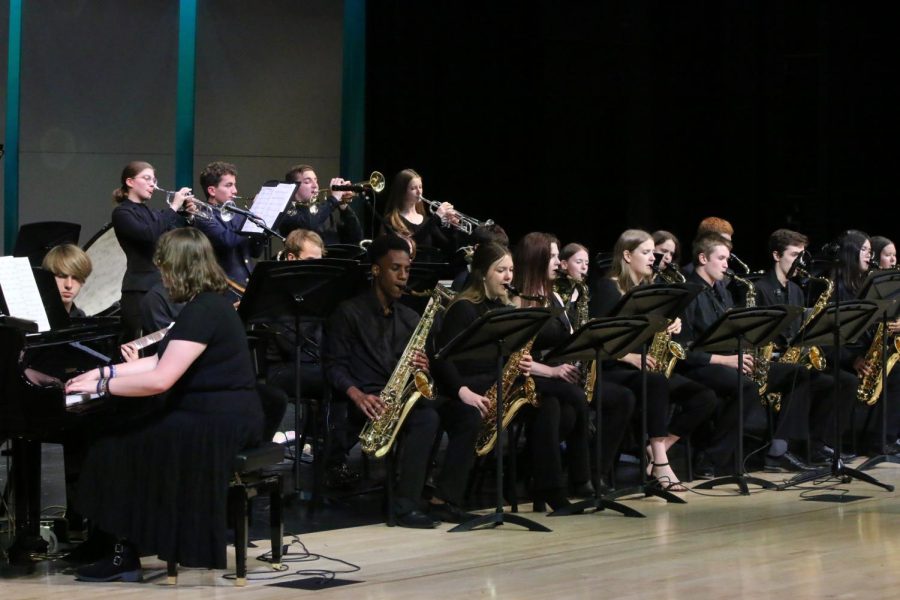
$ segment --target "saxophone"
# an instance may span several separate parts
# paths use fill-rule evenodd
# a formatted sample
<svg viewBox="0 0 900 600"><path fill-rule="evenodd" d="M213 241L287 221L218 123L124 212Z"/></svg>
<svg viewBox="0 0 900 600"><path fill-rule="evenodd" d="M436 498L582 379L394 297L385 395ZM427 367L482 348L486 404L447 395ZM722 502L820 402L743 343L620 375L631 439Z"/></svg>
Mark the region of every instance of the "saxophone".
<svg viewBox="0 0 900 600"><path fill-rule="evenodd" d="M534 337L521 348L509 357L502 371L502 381L501 386L504 411L502 427L506 428L521 408L526 404L530 404L534 406L538 405L535 382L531 376L527 376L521 383L516 383L520 375L518 365L523 356L529 353L534 342ZM493 385L483 394L490 404L477 438L475 449L477 456L483 456L489 453L495 445L498 433L497 426L497 386Z"/></svg>
<svg viewBox="0 0 900 600"><path fill-rule="evenodd" d="M861 378L858 385L857 394L858 400L871 406L878 402L883 384L881 363L885 332L884 323L879 324L872 342L864 358L864 364L869 368L868 373ZM893 342L893 352L889 345L886 369L888 375L900 357L900 337L895 336Z"/></svg>
<svg viewBox="0 0 900 600"><path fill-rule="evenodd" d="M778 362L782 364L802 364L807 368L814 368L819 371L823 371L826 367L826 359L821 349L815 346L811 347L805 352L803 346L790 346L782 355ZM797 268L798 275L813 280L823 281L827 284L825 291L821 294L801 325L801 330L807 326L825 307L833 294L834 286L833 282L828 278L814 277L805 271Z"/></svg>
<svg viewBox="0 0 900 600"><path fill-rule="evenodd" d="M754 361L754 366L753 371L750 376L753 381L757 383L760 397L764 398L765 403L769 370L771 363L771 358L774 348L774 343L770 342L764 346L753 349L752 354ZM755 285L749 280L739 276L729 269L728 274L746 288L746 299L745 308L751 308L756 307L756 292ZM780 402L780 394L770 394L770 396L777 396L777 402Z"/></svg>
<svg viewBox="0 0 900 600"><path fill-rule="evenodd" d="M589 299L588 288L583 281L577 280L568 275L565 271L557 270L558 275L554 282L554 290L560 297L565 308L576 291L578 295L575 301L575 314L572 320L572 326L575 331L590 320L589 311ZM596 366L593 360L576 363L579 368L579 378L583 385L587 401L591 402L596 381Z"/></svg>
<svg viewBox="0 0 900 600"><path fill-rule="evenodd" d="M444 301L451 299L455 294L438 284L432 292L428 303L419 322L405 348L387 383L380 393L380 398L386 408L378 419L368 421L359 435L360 444L363 451L378 458L382 457L389 452L404 421L420 397L433 398L433 384L429 375L424 371L412 365L411 359L415 353L424 350L426 341L437 314L444 306Z"/></svg>
<svg viewBox="0 0 900 600"><path fill-rule="evenodd" d="M655 334L648 350L647 356L653 358L656 366L650 367L648 363L648 372L661 373L670 378L678 360L684 360L687 354L680 343L673 341L670 333L665 329ZM684 283L686 279L672 262L666 268L661 269L654 263L651 267L664 283L670 284Z"/></svg>

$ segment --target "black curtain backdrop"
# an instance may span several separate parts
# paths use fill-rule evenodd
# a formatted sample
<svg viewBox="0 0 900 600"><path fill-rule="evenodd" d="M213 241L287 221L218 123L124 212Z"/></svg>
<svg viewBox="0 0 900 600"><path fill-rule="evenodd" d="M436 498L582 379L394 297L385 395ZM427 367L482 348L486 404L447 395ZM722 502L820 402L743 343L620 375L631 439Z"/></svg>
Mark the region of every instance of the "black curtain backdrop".
<svg viewBox="0 0 900 600"><path fill-rule="evenodd" d="M386 174L390 183L396 171L409 166L423 174L426 197L453 202L459 210L481 219L494 218L516 239L531 230L552 231L564 242L581 241L595 251L608 250L624 228L671 229L688 247L700 219L711 214L728 219L736 227L735 249L756 268L766 267L766 239L773 229L786 226L809 234L814 248L850 226L897 239L895 209L900 88L897 65L896 9L890 5L841 2L541 2L491 3L397 0L369 3L366 163Z"/></svg>

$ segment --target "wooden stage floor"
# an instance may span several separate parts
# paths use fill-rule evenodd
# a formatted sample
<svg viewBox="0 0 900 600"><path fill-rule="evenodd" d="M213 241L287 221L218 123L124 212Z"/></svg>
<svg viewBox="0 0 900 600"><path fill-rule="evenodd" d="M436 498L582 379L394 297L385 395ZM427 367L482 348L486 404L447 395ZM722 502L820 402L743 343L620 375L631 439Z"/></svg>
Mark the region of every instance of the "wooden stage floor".
<svg viewBox="0 0 900 600"><path fill-rule="evenodd" d="M686 493L687 505L669 505L655 498L627 501L647 518L626 518L610 511L556 519L530 513L526 504L524 514L553 529L553 533L531 533L510 524L495 530L449 534L447 525L437 530L411 530L374 525L305 534L301 538L309 551L357 564L359 571L337 575L359 583L315 591L271 585L300 581L299 570L346 570L346 565L326 559L287 563L289 570L282 579L271 580L264 564L251 559L251 579L245 588L234 588L221 571L181 570L177 589L164 585L164 576L139 584L90 584L74 582L71 576L56 572L52 563L43 564L35 575L0 580L0 599L17 600L39 598L94 599L131 596L146 599L240 598L247 599L312 597L317 598L616 598L892 598L900 595L900 495L858 481L847 485L834 482L781 491L754 492L750 497L736 496L731 486L702 495ZM900 486L899 466L883 464L869 472L884 482ZM818 501L823 494L864 496L844 503ZM269 548L267 542L258 542L259 548L249 550L253 558ZM144 558L144 567L163 567L156 558Z"/></svg>

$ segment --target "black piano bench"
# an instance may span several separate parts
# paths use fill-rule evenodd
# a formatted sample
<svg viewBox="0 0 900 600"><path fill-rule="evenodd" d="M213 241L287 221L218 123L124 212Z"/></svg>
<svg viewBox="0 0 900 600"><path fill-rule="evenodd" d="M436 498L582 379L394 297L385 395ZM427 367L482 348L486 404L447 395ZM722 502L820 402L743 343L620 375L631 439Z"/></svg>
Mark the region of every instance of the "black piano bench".
<svg viewBox="0 0 900 600"><path fill-rule="evenodd" d="M228 517L235 534L236 586L246 586L249 513L249 499L264 493L269 493L270 507L271 560L273 569L279 570L281 566L283 535L282 478L280 473L262 473L263 469L274 466L282 462L284 455L283 445L267 442L256 448L242 450L235 458L234 467L234 476L229 486L228 499ZM170 560L167 564L167 583L174 586L177 581L177 563Z"/></svg>

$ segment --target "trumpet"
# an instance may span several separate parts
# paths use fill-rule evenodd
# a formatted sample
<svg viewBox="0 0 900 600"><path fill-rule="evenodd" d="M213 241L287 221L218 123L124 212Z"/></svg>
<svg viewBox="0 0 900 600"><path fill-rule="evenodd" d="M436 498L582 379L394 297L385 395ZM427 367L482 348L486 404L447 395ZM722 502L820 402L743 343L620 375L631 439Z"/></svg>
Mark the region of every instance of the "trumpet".
<svg viewBox="0 0 900 600"><path fill-rule="evenodd" d="M183 207L179 212L185 213L189 222L196 218L207 220L213 220L216 212L220 214L222 221L227 222L231 220L235 214L231 209L236 208L235 204L232 200L227 201L221 206L213 205L198 199L191 194L185 195L185 201L190 203L194 206L194 211L190 211ZM166 193L166 204L171 206L174 200L175 191L166 190L156 185L154 189Z"/></svg>
<svg viewBox="0 0 900 600"><path fill-rule="evenodd" d="M293 207L289 211L291 217L301 205L308 207L311 214L316 214L320 206L326 203L330 195L334 192L351 192L358 193L365 192L369 190L379 193L385 189L385 177L381 172L373 171L367 181L332 186L318 190L309 200L301 203L295 202ZM350 195L345 198L343 197L338 201L342 204L348 204L352 202L354 195Z"/></svg>
<svg viewBox="0 0 900 600"><path fill-rule="evenodd" d="M485 221L481 221L454 210L454 215L459 220L455 221L448 218L442 218L442 223L470 235L476 227L490 227L495 224L493 220L489 219ZM428 205L431 213L435 214L442 203L440 202L428 199L420 194L417 199Z"/></svg>

